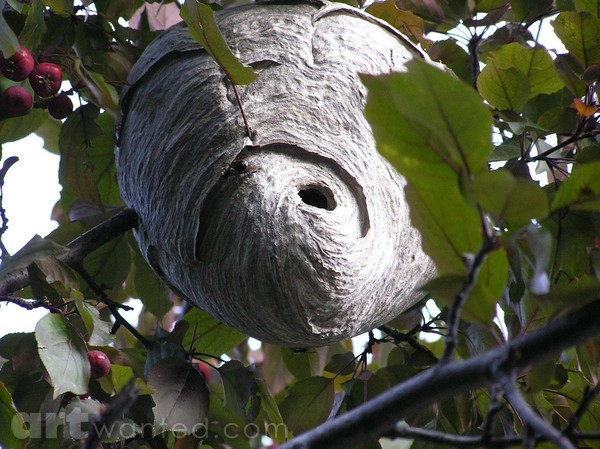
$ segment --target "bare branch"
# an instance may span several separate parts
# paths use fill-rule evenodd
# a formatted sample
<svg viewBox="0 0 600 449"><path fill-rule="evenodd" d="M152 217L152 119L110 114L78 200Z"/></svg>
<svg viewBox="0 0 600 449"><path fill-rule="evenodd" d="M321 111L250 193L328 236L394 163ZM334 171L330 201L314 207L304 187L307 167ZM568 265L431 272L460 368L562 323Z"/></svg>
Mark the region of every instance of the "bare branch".
<svg viewBox="0 0 600 449"><path fill-rule="evenodd" d="M499 449L523 445L527 439L529 435L501 436L492 437L486 440L483 435L472 435L467 436L463 435L456 435L428 429L409 427L402 423L398 423L393 431L385 437L392 438L397 438L410 439L428 442L438 445L447 445L462 449L482 447L488 449ZM571 437L577 440L597 440L600 435L597 433L578 433ZM547 438L539 436L535 439L535 442L547 441Z"/></svg>
<svg viewBox="0 0 600 449"><path fill-rule="evenodd" d="M521 393L516 384L515 378L511 375L502 382L504 389L504 393L505 397L523 422L524 425L529 427L543 437L552 442L560 449L575 449L575 447L567 437L559 430L544 420L537 414L532 409L523 398Z"/></svg>
<svg viewBox="0 0 600 449"><path fill-rule="evenodd" d="M137 225L137 215L132 209L124 209L124 210L81 235L67 245L70 251L56 257L61 261L72 267L77 264L82 262L87 255L109 241L133 228ZM13 271L4 276L0 281L0 295L8 295L29 285L29 276L26 268Z"/></svg>
<svg viewBox="0 0 600 449"><path fill-rule="evenodd" d="M548 359L554 358L567 348L581 344L590 338L600 333L600 300L596 300L580 309L526 335L515 339L502 346L470 359L446 364L419 374L397 385L366 403L291 440L280 447L280 449L344 448L351 447L362 441L376 439L394 430L396 423L404 418L410 413L424 407L465 392L497 383L498 375L513 369L519 370ZM499 365L498 360L506 360L507 363Z"/></svg>
<svg viewBox="0 0 600 449"><path fill-rule="evenodd" d="M478 273L487 256L495 247L495 242L493 237L486 236L478 252L468 266L468 270L461 290L456 294L453 304L448 313L447 326L447 334L445 340L445 346L441 361L441 365L450 362L453 358L454 351L458 343L458 331L460 319L460 315L465 302L475 284ZM483 224L483 229L487 231L487 226Z"/></svg>
<svg viewBox="0 0 600 449"><path fill-rule="evenodd" d="M23 308L30 310L43 307L47 308L51 308L52 304L45 298L39 299L40 300L33 299L29 299L17 297L9 296L0 296L0 302L7 302L15 304Z"/></svg>
<svg viewBox="0 0 600 449"><path fill-rule="evenodd" d="M378 326L378 329L393 338L397 342L404 342L408 344L416 350L421 352L428 356L433 362L437 362L438 359L433 352L419 342L416 338L411 335L400 332L386 325Z"/></svg>

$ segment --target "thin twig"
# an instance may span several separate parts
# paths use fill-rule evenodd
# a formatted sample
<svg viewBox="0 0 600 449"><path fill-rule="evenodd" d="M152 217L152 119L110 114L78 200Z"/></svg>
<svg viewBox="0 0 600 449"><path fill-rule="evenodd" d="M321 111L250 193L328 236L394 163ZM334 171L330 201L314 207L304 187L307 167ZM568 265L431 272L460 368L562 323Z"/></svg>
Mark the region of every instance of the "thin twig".
<svg viewBox="0 0 600 449"><path fill-rule="evenodd" d="M409 427L402 423L398 423L394 431L385 436L389 438L400 438L417 440L442 445L453 446L459 448L474 448L478 447L500 449L515 446L521 446L527 439L528 435L502 436L494 436L486 440L482 436L476 435L457 435L428 429ZM598 440L600 436L598 432L573 434L573 438L577 440ZM546 437L538 436L535 441L537 442L548 441Z"/></svg>
<svg viewBox="0 0 600 449"><path fill-rule="evenodd" d="M600 298L583 307L523 336L515 338L504 345L468 359L446 364L436 369L430 369L416 375L363 404L294 438L280 446L280 449L326 449L354 447L361 442L378 438L393 431L397 422L407 417L411 413L448 398L497 383L499 375L513 369L520 370L545 360L553 359L562 351L569 347L579 345L595 335L600 334ZM506 364L498 364L498 360L507 360Z"/></svg>
<svg viewBox="0 0 600 449"><path fill-rule="evenodd" d="M137 329L122 316L118 310L122 305L114 302L107 296L99 285L98 285L81 264L73 265L74 270L79 274L94 292L103 303L107 305L111 313L115 319L115 325L119 326L123 326L130 331L135 338L146 347L149 347L151 343L146 338L141 335Z"/></svg>
<svg viewBox="0 0 600 449"><path fill-rule="evenodd" d="M564 433L570 436L572 435L575 429L594 400L600 393L600 381L595 386L595 387L591 389L587 387L575 413L571 417L566 428L564 429Z"/></svg>
<svg viewBox="0 0 600 449"><path fill-rule="evenodd" d="M527 158L525 161L530 162L541 160L545 160L549 155L560 149L578 141L586 138L593 137L600 134L600 130L595 130L587 133L581 134L576 134L562 142L551 148L541 153L536 156Z"/></svg>
<svg viewBox="0 0 600 449"><path fill-rule="evenodd" d="M494 239L485 237L483 242L478 252L468 266L468 270L463 284L460 291L456 295L452 307L449 309L447 323L447 331L444 352L441 361L442 365L451 361L453 358L454 351L458 343L458 331L461 311L471 291L475 284L478 273L487 256L496 246Z"/></svg>
<svg viewBox="0 0 600 449"><path fill-rule="evenodd" d="M53 307L50 301L45 297L41 299L29 299L17 297L9 296L0 296L0 302L7 302L12 303L28 310L32 310L36 308L40 308L44 307L49 309Z"/></svg>
<svg viewBox="0 0 600 449"><path fill-rule="evenodd" d="M386 325L378 326L378 329L393 338L397 342L404 342L408 344L416 350L423 353L433 360L431 361L437 362L438 359L433 352L419 342L416 338L411 335L405 334L393 329Z"/></svg>
<svg viewBox="0 0 600 449"><path fill-rule="evenodd" d="M244 124L246 136L251 140L253 139L253 134L244 111L243 105L239 93L237 86L231 78L226 74L228 79L231 84L238 106L239 107Z"/></svg>
<svg viewBox="0 0 600 449"><path fill-rule="evenodd" d="M492 434L494 421L497 414L502 409L503 405L501 401L502 395L502 389L497 385L493 385L490 389L491 398L491 402L488 408L488 413L483 424L483 431L481 437L483 442L486 443L490 442L492 439Z"/></svg>
<svg viewBox="0 0 600 449"><path fill-rule="evenodd" d="M520 418L525 426L529 427L537 433L553 443L560 449L575 449L575 447L566 435L536 414L530 406L524 399L516 384L515 377L512 374L501 380L504 390L504 394L506 399Z"/></svg>

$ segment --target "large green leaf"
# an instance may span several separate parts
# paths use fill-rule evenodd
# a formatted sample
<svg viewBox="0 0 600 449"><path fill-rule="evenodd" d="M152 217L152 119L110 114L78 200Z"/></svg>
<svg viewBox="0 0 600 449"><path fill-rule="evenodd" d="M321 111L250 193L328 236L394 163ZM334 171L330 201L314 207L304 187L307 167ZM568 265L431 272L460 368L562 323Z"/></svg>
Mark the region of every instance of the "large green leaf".
<svg viewBox="0 0 600 449"><path fill-rule="evenodd" d="M313 428L325 421L329 415L333 406L334 394L334 387L333 380L318 376L303 379L294 384L290 387L286 396L280 404L281 413L287 426L295 435Z"/></svg>
<svg viewBox="0 0 600 449"><path fill-rule="evenodd" d="M4 57L9 57L19 50L19 42L17 37L8 24L4 18L3 13L5 4L5 0L0 0L0 51L3 53Z"/></svg>
<svg viewBox="0 0 600 449"><path fill-rule="evenodd" d="M576 165L571 175L560 186L551 204L553 211L565 208L589 210L594 211L600 211L600 161Z"/></svg>
<svg viewBox="0 0 600 449"><path fill-rule="evenodd" d="M189 32L192 38L202 45L206 51L210 54L235 85L246 85L251 83L256 79L256 75L251 67L243 65L233 54L227 44L220 32L214 18L213 12L210 6L199 2L196 0L186 0L180 12L181 16L187 24Z"/></svg>
<svg viewBox="0 0 600 449"><path fill-rule="evenodd" d="M600 19L586 12L577 12L568 11L560 13L552 23L555 33L570 53L578 59L581 64L586 68L596 64L600 63Z"/></svg>
<svg viewBox="0 0 600 449"><path fill-rule="evenodd" d="M466 186L466 195L482 207L487 212L491 213L498 224L505 221L512 222L518 226L527 224L533 219L540 219L546 216L549 210L547 197L543 190L538 184L528 180L515 178L511 173L505 170L498 170L489 172L484 172L475 177L474 181Z"/></svg>
<svg viewBox="0 0 600 449"><path fill-rule="evenodd" d="M282 350L282 357L286 367L294 376L297 379L302 379L320 374L320 357L318 351L315 349L311 349L301 352L295 352L290 349L286 348Z"/></svg>
<svg viewBox="0 0 600 449"><path fill-rule="evenodd" d="M492 61L482 71L477 80L477 87L482 97L494 107L500 110L511 110L519 112L527 100L530 96L530 91L529 82L526 75L519 70L513 67L505 69L498 68Z"/></svg>
<svg viewBox="0 0 600 449"><path fill-rule="evenodd" d="M0 420L3 424L0 428L0 447L14 449L19 449L23 448L27 445L30 435L22 416L16 409L11 397L4 384L0 381Z"/></svg>
<svg viewBox="0 0 600 449"><path fill-rule="evenodd" d="M46 30L46 26L44 18L44 6L42 0L33 0L31 3L25 24L19 35L19 39L20 43L28 48L31 52L35 52L40 44Z"/></svg>
<svg viewBox="0 0 600 449"><path fill-rule="evenodd" d="M224 364L218 369L222 379L224 394L224 407L228 411L241 423L245 423L252 422L256 417L258 413L261 399L258 393L258 387L253 372L239 361L233 360Z"/></svg>
<svg viewBox="0 0 600 449"><path fill-rule="evenodd" d="M23 116L7 118L0 121L0 145L18 140L28 136L37 130L48 117L48 112L41 109L33 109Z"/></svg>
<svg viewBox="0 0 600 449"><path fill-rule="evenodd" d="M183 320L187 321L190 325L182 343L185 348L194 347L196 351L203 353L212 355L217 357L228 352L248 337L225 324L224 324L205 312L197 308L193 308L184 316ZM192 336L196 336L193 341Z"/></svg>
<svg viewBox="0 0 600 449"><path fill-rule="evenodd" d="M59 168L59 178L61 185L75 194L76 198L66 198L63 191L63 207L68 210L73 201L77 198L87 200L101 207L102 203L98 188L93 179L93 168L89 161L89 152L92 139L102 135L102 130L96 122L99 112L98 108L89 104L81 107L72 113L62 126L59 137L59 146L61 153Z"/></svg>
<svg viewBox="0 0 600 449"><path fill-rule="evenodd" d="M148 377L148 386L155 391L153 398L156 405L153 409L156 431L161 432L167 430L175 430L187 434L194 433L200 425L204 425L209 409L209 393L202 375L187 361L175 358L167 358L158 362L151 370Z"/></svg>
<svg viewBox="0 0 600 449"><path fill-rule="evenodd" d="M50 382L54 389L54 399L64 392L71 392L75 394L83 394L87 392L90 374L90 367L85 348L81 339L67 324L62 316L57 314L49 314L41 319L37 324L35 330L36 339L38 343L38 353L48 373Z"/></svg>
<svg viewBox="0 0 600 449"><path fill-rule="evenodd" d="M518 70L527 77L529 84L529 98L533 98L541 94L550 94L558 91L564 86L557 73L554 67L553 61L545 48L541 46L527 47L518 43L512 43L502 47L493 54L492 61L494 65L497 69L506 70L513 68Z"/></svg>
<svg viewBox="0 0 600 449"><path fill-rule="evenodd" d="M84 301L83 295L79 292L74 292L76 307L82 319L88 334L88 343L92 346L106 346L113 342L114 337L111 333L112 323L101 319L99 311L93 306L87 302Z"/></svg>
<svg viewBox="0 0 600 449"><path fill-rule="evenodd" d="M466 202L459 190L459 174L469 172L474 175L486 169L484 163L492 150L489 114L479 98L469 86L438 70L423 63L410 63L408 74L395 74L390 76L362 79L370 90L365 113L373 129L379 150L410 183L405 189L413 224L422 232L424 249L435 262L440 273L464 273L463 254L476 252L481 242L480 222L477 210ZM426 99L421 102L421 94Z"/></svg>
<svg viewBox="0 0 600 449"><path fill-rule="evenodd" d="M160 318L172 308L172 303L169 299L169 290L151 268L143 257L137 245L134 243L134 281L135 295L142 301L144 305L155 317Z"/></svg>
<svg viewBox="0 0 600 449"><path fill-rule="evenodd" d="M490 136L492 121L488 110L469 85L455 78L451 75L420 60L413 60L407 64L407 73L395 74L379 77L365 77L361 78L370 92L366 111L367 116L375 130L377 140L384 139L384 125L392 126L397 118L402 130L395 133L408 139L418 126L422 129L419 133L421 138L428 137L429 151L437 153L438 158L450 165L456 171L463 171L473 173L483 169L492 148ZM386 103L386 112L394 112L388 119L392 123L378 123L385 112L378 110L382 102ZM404 152L413 157L422 149L418 148L410 151L407 147Z"/></svg>

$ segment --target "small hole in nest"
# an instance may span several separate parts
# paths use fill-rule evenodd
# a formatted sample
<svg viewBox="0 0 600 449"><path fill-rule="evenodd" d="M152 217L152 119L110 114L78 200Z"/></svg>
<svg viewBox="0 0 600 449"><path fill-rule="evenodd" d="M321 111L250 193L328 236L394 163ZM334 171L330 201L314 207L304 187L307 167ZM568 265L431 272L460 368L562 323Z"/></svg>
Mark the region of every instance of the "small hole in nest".
<svg viewBox="0 0 600 449"><path fill-rule="evenodd" d="M334 210L336 206L332 193L321 188L310 186L312 187L305 187L299 190L298 194L304 203L311 206L327 210Z"/></svg>

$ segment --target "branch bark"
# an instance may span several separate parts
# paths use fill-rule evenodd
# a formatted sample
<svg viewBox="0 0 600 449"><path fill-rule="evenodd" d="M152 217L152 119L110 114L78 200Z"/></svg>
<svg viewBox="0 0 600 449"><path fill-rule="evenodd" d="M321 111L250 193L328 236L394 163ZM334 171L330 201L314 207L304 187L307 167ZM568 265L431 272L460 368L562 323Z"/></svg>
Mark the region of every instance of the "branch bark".
<svg viewBox="0 0 600 449"><path fill-rule="evenodd" d="M581 344L590 338L600 333L600 298L578 310L524 336L517 338L502 346L470 359L441 365L420 374L398 385L368 402L342 415L283 444L280 449L342 448L351 447L362 441L378 438L393 431L398 421L402 419L409 413L418 409L476 388L486 387L497 382L500 376L554 357L567 348Z"/></svg>
<svg viewBox="0 0 600 449"><path fill-rule="evenodd" d="M86 232L68 244L67 245L70 251L62 255L57 256L57 259L72 267L82 262L86 256L104 244L110 241L119 235L137 226L137 213L131 209L124 209L124 210ZM25 287L29 284L29 278L26 267L9 273L0 280L0 296L9 296L14 292Z"/></svg>

